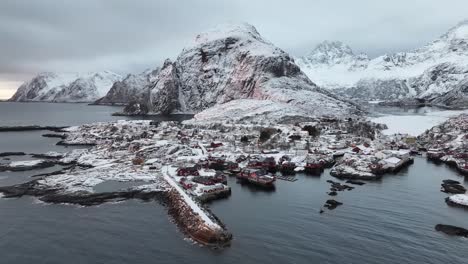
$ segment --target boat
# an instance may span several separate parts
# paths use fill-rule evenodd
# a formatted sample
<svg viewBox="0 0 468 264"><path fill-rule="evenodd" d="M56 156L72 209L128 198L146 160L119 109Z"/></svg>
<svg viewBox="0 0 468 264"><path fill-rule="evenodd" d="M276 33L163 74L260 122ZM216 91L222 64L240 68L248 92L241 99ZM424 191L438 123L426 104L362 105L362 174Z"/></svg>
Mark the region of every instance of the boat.
<svg viewBox="0 0 468 264"><path fill-rule="evenodd" d="M265 170L257 169L243 169L237 176L238 179L249 183L263 187L274 187L274 182L276 181L276 177L268 174Z"/></svg>

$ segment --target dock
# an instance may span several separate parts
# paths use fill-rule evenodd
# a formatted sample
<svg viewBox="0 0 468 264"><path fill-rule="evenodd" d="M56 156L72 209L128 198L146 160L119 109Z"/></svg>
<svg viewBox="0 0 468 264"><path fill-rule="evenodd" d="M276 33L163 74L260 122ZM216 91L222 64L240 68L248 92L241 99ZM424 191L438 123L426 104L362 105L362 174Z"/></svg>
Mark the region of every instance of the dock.
<svg viewBox="0 0 468 264"><path fill-rule="evenodd" d="M294 182L298 180L296 177L292 176L276 176L276 179L287 181L292 182Z"/></svg>

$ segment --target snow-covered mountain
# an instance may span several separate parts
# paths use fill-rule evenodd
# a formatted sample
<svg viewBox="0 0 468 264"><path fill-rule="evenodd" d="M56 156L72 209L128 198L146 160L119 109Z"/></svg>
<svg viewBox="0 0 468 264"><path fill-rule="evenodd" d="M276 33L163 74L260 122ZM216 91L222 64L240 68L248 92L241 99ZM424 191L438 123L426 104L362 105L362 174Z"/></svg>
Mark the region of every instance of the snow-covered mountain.
<svg viewBox="0 0 468 264"><path fill-rule="evenodd" d="M248 24L229 24L220 26L197 36L191 45L183 50L174 62L167 60L152 83L149 88L149 95L143 103L147 104L152 112L167 113L183 112L188 113L197 113L214 106L218 107L217 116L225 116L222 111L235 108L236 102L243 106L250 104L268 107L269 114L274 110L284 114L285 107L290 109L286 113L300 113L308 116L351 114L359 111L355 105L342 100L328 91L321 89L308 79L289 55L269 42L263 39L254 27ZM267 100L271 103L258 105L260 100ZM229 107L222 106L229 102Z"/></svg>
<svg viewBox="0 0 468 264"><path fill-rule="evenodd" d="M343 95L362 100L382 100L421 99L428 103L441 104L449 106L468 106L459 104L464 100L451 100L453 91L458 90L465 99L468 95L463 93L468 75L468 21L463 21L439 38L423 47L410 52L402 52L389 55L388 54L369 60L366 55L355 55L349 47L339 42L326 42L320 45L309 54L297 60L300 67L315 83L324 88L333 89Z"/></svg>
<svg viewBox="0 0 468 264"><path fill-rule="evenodd" d="M116 81L112 86L106 95L95 102L97 104L125 104L129 102L136 101L142 101L146 97L149 92L149 88L150 84L154 82L158 73L160 69L158 68L152 70L147 70L141 73L137 74L128 74L124 79L120 81Z"/></svg>
<svg viewBox="0 0 468 264"><path fill-rule="evenodd" d="M115 82L121 80L121 76L117 74L107 71L81 74L79 73L57 73L47 72L39 74L30 80L21 85L13 96L9 101L14 101L61 102L92 102L104 96Z"/></svg>

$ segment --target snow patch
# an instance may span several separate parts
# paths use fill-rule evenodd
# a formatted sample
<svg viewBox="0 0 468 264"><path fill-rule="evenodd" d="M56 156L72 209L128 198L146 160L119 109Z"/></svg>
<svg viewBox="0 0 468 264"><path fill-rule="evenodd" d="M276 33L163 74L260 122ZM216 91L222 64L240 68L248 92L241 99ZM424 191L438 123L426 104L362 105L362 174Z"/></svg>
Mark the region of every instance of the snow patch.
<svg viewBox="0 0 468 264"><path fill-rule="evenodd" d="M372 118L371 121L377 123L382 123L387 125L388 129L382 131L382 133L386 135L401 134L408 134L413 136L417 136L423 133L427 130L437 125L442 123L450 118L458 115L464 113L468 113L468 109L464 111L440 111L432 112L422 115L388 115L380 117Z"/></svg>

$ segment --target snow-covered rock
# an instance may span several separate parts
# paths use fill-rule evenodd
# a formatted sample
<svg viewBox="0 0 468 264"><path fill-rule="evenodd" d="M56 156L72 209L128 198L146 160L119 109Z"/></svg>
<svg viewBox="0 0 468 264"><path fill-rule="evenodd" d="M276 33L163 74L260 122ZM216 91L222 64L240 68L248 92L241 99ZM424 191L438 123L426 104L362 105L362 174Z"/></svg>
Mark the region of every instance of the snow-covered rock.
<svg viewBox="0 0 468 264"><path fill-rule="evenodd" d="M321 111L320 102L320 97L317 98L311 97L311 100L316 100L316 107L312 108L302 108L296 105L268 100L244 99L234 100L227 103L214 106L195 115L193 119L185 122L190 123L219 122L232 122L230 123L241 122L274 123L291 123L303 121L308 121L316 114L328 114L328 112L314 112L314 110Z"/></svg>
<svg viewBox="0 0 468 264"><path fill-rule="evenodd" d="M174 62L166 61L164 65L149 88L149 95L144 102L149 104L151 112L160 113L198 113L211 107L242 99L252 99L245 101L239 101L243 106L248 103L261 104L248 106L254 108L267 105L271 108L273 102L282 107L291 108L290 112L298 111L298 114L316 115L323 114L335 115L350 114L360 112L354 104L345 101L325 90L321 89L308 79L289 55L269 42L263 39L254 27L248 24L230 24L218 26L214 29L201 34L186 48L182 52ZM236 106L234 102L225 107ZM262 104L261 100L270 100Z"/></svg>
<svg viewBox="0 0 468 264"><path fill-rule="evenodd" d="M455 205L463 206L468 207L468 195L464 194L458 194L450 196L449 196L446 201L450 204L451 203Z"/></svg>
<svg viewBox="0 0 468 264"><path fill-rule="evenodd" d="M36 169L41 168L45 168L54 166L54 162L49 161L45 160L25 160L23 161L13 161L6 165L0 164L0 171L24 171Z"/></svg>
<svg viewBox="0 0 468 264"><path fill-rule="evenodd" d="M460 23L436 40L422 47L411 52L401 52L390 55L386 54L370 60L364 55L355 55L349 47L339 42L327 42L321 44L308 55L298 59L298 64L302 69L315 83L324 88L337 89L336 91L343 95L360 100L399 100L407 98L417 98L429 103L457 107L466 107L466 80L468 76L468 20ZM460 94L463 99L458 101Z"/></svg>
<svg viewBox="0 0 468 264"><path fill-rule="evenodd" d="M108 71L102 72L81 74L79 73L57 73L47 72L39 74L30 80L21 85L13 96L9 101L28 101L51 102L92 102L106 95L109 90L115 82L120 80L121 76Z"/></svg>
<svg viewBox="0 0 468 264"><path fill-rule="evenodd" d="M161 69L157 68L153 70L147 70L141 73L137 74L130 74L125 77L122 81L118 81L114 83L106 95L95 102L97 104L125 104L129 102L136 101L138 102L143 101L144 98L149 91L149 85L154 82L157 75Z"/></svg>

